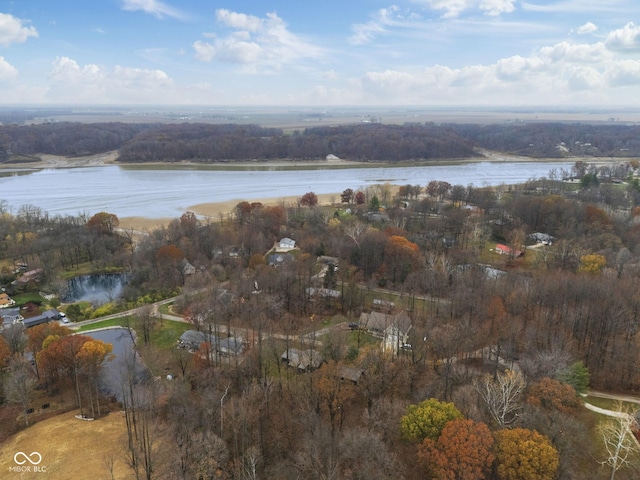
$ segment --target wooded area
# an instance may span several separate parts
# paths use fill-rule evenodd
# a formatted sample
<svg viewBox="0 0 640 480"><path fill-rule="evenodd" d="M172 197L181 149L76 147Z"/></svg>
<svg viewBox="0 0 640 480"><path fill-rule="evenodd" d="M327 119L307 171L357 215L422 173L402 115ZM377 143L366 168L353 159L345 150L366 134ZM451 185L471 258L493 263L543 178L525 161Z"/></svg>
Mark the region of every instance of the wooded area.
<svg viewBox="0 0 640 480"><path fill-rule="evenodd" d="M222 355L212 339L193 351L154 345L152 334L164 328L151 311L137 310L130 324L138 331L138 350L151 373L144 381L125 376L123 404L96 395L96 360L109 356L108 347L39 327L2 330L0 357L7 363L29 351L36 356L40 385L56 393L68 387L87 411L124 407L129 429L122 453L138 478L417 478L558 479L611 478L611 463L607 463L595 416L584 408L579 394L588 388L631 393L640 391L640 202L636 162L601 165L576 163L566 182L558 172L522 185L482 188L433 181L427 185L378 185L365 191L344 191L340 205L319 206L310 191L297 204L270 206L242 201L230 216L204 222L190 212L144 237L118 229L117 218L105 211L91 218L58 218L28 206L0 215L1 258L43 268L42 290L55 292L61 273L88 264L95 272L110 269L130 272L131 278L123 297L108 308L125 310L184 292L172 309L209 338L241 338L247 350L238 355ZM289 349L316 350L323 360L317 367L290 367ZM21 396L5 385L3 409L22 409L31 387L24 382ZM75 322L110 310L68 306L66 312ZM271 255L283 237L296 241L279 263ZM395 330L374 331L373 319L389 314ZM624 466L615 478L637 478L637 470ZM12 367L5 378L19 380L20 367ZM2 283L8 287L15 274L5 269ZM167 368L177 379L164 380Z"/></svg>
<svg viewBox="0 0 640 480"><path fill-rule="evenodd" d="M629 158L640 155L640 127L620 124L600 125L557 123L515 123L495 125L412 123L402 125L382 124L366 124L307 128L285 133L282 129L245 125L111 123L68 123L63 122L24 126L0 125L0 161L25 161L25 157L41 154L71 156L88 155L118 150L121 162L165 162L190 161L202 163L255 160L262 161L283 159L302 160L323 160L330 154L344 159L367 162L434 161L475 156L477 149L487 149L533 157L563 158L568 156Z"/></svg>

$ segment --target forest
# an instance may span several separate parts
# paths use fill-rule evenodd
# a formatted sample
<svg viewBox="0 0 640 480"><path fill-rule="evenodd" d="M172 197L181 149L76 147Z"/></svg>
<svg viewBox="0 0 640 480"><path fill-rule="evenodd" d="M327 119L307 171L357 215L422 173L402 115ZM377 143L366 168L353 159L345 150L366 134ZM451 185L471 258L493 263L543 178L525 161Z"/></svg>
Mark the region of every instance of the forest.
<svg viewBox="0 0 640 480"><path fill-rule="evenodd" d="M233 479L258 478L361 479L405 478L518 480L533 479L637 478L640 451L630 438L637 413L626 404L609 407L629 410L629 425L586 410L590 390L631 394L640 391L640 190L637 160L610 164L577 162L565 180L556 172L520 185L479 188L434 180L426 185L377 185L364 191L345 190L335 205L320 205L312 191L293 203L271 206L241 201L229 216L205 222L190 212L143 237L120 227L116 216L104 211L91 217L56 217L31 206L0 214L0 257L5 265L0 282L12 295L13 265L20 261L44 272L38 290L59 294L63 275L82 269L93 271L127 271L132 276L123 296L107 305L63 305L72 323L124 310L134 310L125 323L138 332L138 352L150 374L142 378L124 377L124 399L104 398L95 382L104 359L110 358L111 348L54 323L26 329L16 325L1 330L0 359L4 367L1 413L6 435L26 427L28 401L36 388L53 401L69 391L71 409L83 404L96 418L110 410L124 410L128 428L121 452L135 478ZM147 305L177 295L171 310L204 335L243 337L244 353L226 357L208 340L190 350L176 348L176 337L167 345L154 343L154 335L168 327ZM377 333L367 318L394 317L393 330ZM291 366L293 350L315 352L320 360ZM283 237L295 241L295 247L274 262L275 246ZM24 364L29 353L35 360L35 373ZM626 451L607 448L617 441Z"/></svg>
<svg viewBox="0 0 640 480"><path fill-rule="evenodd" d="M371 162L393 162L442 161L471 157L478 154L478 149L486 149L535 158L594 157L632 158L640 155L640 127L613 123L601 125L573 123L518 123L483 125L461 124L408 123L399 125L377 123L306 128L285 132L281 129L232 124L221 125L190 123L175 124L109 123L80 123L60 122L25 126L10 124L0 126L0 162L25 162L40 154L79 156L118 150L120 162L171 162L188 161L202 163L257 160L324 160L329 154L352 161Z"/></svg>

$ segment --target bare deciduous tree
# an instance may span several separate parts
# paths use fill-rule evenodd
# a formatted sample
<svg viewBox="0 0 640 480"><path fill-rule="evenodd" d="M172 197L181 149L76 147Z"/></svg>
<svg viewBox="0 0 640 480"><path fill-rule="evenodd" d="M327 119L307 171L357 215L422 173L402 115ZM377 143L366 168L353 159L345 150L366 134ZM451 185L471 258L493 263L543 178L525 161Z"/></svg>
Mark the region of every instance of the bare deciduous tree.
<svg viewBox="0 0 640 480"><path fill-rule="evenodd" d="M485 375L481 381L476 386L480 394L484 400L492 417L502 428L509 427L515 424L519 417L519 411L521 408L520 398L526 387L526 382L523 375L519 372L512 370L507 370L506 372L497 374L495 380L489 375Z"/></svg>
<svg viewBox="0 0 640 480"><path fill-rule="evenodd" d="M600 463L611 467L611 473L610 480L614 480L616 472L622 468L640 468L640 448L637 441L633 437L631 429L635 421L632 415L623 411L621 405L618 409L619 415L607 421L600 424L598 428L603 440L606 453L606 458Z"/></svg>

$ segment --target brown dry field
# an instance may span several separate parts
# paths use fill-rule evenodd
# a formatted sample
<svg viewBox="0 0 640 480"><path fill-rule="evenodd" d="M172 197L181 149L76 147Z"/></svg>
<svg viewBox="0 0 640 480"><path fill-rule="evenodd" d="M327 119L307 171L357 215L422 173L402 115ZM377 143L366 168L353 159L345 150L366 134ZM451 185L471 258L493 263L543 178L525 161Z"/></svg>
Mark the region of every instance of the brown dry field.
<svg viewBox="0 0 640 480"><path fill-rule="evenodd" d="M124 462L123 436L126 436L126 427L123 414L119 412L113 412L104 417L94 421L85 421L74 418L79 410L62 414L35 424L10 437L0 445L0 479L28 479L38 478L44 480L95 480L112 478L104 460L110 457L114 459L114 479L131 478L131 470ZM15 467L14 456L18 452L23 452L27 455L37 451L43 459L38 466L44 468L45 472L34 472L32 467L30 472L20 472L10 471L9 467ZM27 461L24 466L31 465Z"/></svg>

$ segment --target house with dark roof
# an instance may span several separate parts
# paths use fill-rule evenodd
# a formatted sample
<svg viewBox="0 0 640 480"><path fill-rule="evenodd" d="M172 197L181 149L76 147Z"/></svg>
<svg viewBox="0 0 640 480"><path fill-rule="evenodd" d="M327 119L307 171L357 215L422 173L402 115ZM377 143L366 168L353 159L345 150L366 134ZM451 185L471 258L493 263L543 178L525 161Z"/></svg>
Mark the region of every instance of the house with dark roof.
<svg viewBox="0 0 640 480"><path fill-rule="evenodd" d="M22 321L23 319L22 315L20 315L19 308L5 308L0 311L0 317L2 320L2 326L3 328L14 324Z"/></svg>
<svg viewBox="0 0 640 480"><path fill-rule="evenodd" d="M31 317L23 320L23 323L27 328L36 326L42 324L61 318L60 313L55 309L50 309L37 316Z"/></svg>
<svg viewBox="0 0 640 480"><path fill-rule="evenodd" d="M211 335L200 331L194 330L188 330L183 333L178 341L178 348L184 348L191 351L195 351L199 349L202 343L207 342L212 346L217 344L219 340L215 335Z"/></svg>
<svg viewBox="0 0 640 480"><path fill-rule="evenodd" d="M214 335L195 330L188 330L183 333L178 341L178 348L184 348L190 351L195 351L199 350L202 344L206 342L209 343L211 350L222 355L231 356L240 355L243 351L244 345L241 337L236 337L220 338Z"/></svg>
<svg viewBox="0 0 640 480"><path fill-rule="evenodd" d="M267 260L268 265L277 267L293 263L294 259L293 255L289 253L275 253L268 255Z"/></svg>
<svg viewBox="0 0 640 480"><path fill-rule="evenodd" d="M229 356L236 356L242 354L244 346L242 337L229 337L220 340L217 347L218 352L222 355Z"/></svg>

